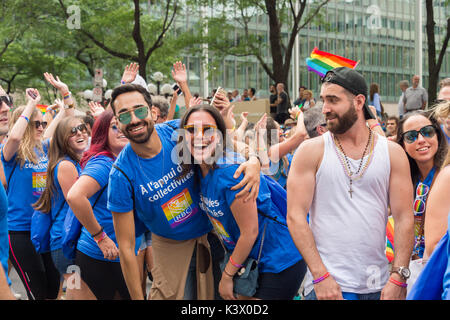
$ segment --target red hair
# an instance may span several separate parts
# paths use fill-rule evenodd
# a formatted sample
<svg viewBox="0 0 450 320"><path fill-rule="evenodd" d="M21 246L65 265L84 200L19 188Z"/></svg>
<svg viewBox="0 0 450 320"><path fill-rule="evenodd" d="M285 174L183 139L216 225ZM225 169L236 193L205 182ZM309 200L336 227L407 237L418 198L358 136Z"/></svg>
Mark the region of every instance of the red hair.
<svg viewBox="0 0 450 320"><path fill-rule="evenodd" d="M115 160L115 156L112 153L108 141L108 135L111 121L114 116L113 112L110 110L106 110L95 120L94 125L92 129L91 141L90 148L84 153L82 158L80 162L81 167L83 168L89 160L93 157L100 155L104 155L109 157Z"/></svg>

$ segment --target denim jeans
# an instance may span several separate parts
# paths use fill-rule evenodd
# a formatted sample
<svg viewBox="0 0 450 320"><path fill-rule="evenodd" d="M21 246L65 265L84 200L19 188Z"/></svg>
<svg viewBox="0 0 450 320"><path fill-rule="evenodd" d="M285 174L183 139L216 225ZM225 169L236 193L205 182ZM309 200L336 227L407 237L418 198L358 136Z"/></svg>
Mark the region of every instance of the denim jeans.
<svg viewBox="0 0 450 320"><path fill-rule="evenodd" d="M380 292L376 292L367 294L357 294L358 299L356 300L380 300L381 292L380 290ZM317 300L317 297L314 290L312 290L309 294L305 296L304 300Z"/></svg>

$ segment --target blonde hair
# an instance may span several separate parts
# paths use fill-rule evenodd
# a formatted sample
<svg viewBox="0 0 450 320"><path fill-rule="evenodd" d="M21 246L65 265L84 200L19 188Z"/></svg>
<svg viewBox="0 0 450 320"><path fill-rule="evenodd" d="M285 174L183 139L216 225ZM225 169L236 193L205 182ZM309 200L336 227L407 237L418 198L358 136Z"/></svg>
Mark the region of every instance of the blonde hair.
<svg viewBox="0 0 450 320"><path fill-rule="evenodd" d="M450 101L443 101L435 105L432 113L433 117L438 120L440 118L447 118L450 114Z"/></svg>
<svg viewBox="0 0 450 320"><path fill-rule="evenodd" d="M35 109L29 119L26 129L22 138L20 142L19 147L17 153L16 162L17 160L22 168L26 161L32 162L34 164L38 164L39 158L36 152L36 147L38 151L43 152L42 145L40 142L35 140L35 128L34 119L37 117L39 110ZM18 119L19 119L25 108L25 106L19 106L13 112L9 127L10 131Z"/></svg>

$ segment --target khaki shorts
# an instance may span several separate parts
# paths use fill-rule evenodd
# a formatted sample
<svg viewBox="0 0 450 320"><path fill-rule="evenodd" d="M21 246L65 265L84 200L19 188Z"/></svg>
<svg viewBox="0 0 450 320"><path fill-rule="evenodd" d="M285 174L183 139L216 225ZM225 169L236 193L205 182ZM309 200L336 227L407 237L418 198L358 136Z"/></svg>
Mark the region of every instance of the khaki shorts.
<svg viewBox="0 0 450 320"><path fill-rule="evenodd" d="M153 281L150 293L150 300L183 300L185 286L189 267L195 246L197 249L196 269L197 283L197 292L199 300L212 300L214 297L214 288L212 270L212 261L210 249L206 234L198 238L181 241L169 239L162 237L152 233L152 242L154 265L152 271Z"/></svg>

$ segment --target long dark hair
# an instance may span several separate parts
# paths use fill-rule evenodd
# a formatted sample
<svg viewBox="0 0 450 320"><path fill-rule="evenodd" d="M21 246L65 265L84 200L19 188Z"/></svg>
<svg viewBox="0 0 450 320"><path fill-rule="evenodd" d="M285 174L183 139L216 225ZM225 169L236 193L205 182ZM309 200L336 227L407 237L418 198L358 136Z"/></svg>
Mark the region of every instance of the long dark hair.
<svg viewBox="0 0 450 320"><path fill-rule="evenodd" d="M93 157L101 154L110 157L111 159L115 158L109 145L108 140L108 134L110 126L111 120L113 119L114 115L112 111L108 109L101 114L95 121L92 131L90 148L84 154L80 162L81 167L83 168L89 160Z"/></svg>
<svg viewBox="0 0 450 320"><path fill-rule="evenodd" d="M439 170L443 163L447 154L447 142L445 137L436 119L432 115L431 111L424 111L421 110L408 113L400 120L397 131L397 142L405 149L403 138L404 128L404 123L410 118L417 115L422 116L428 119L432 124L436 131L436 135L438 140L438 148L433 160L434 166ZM406 153L409 161L410 167L411 176L414 184L418 182L420 178L420 172L417 164L415 160Z"/></svg>
<svg viewBox="0 0 450 320"><path fill-rule="evenodd" d="M219 137L223 140L218 142L216 149L216 154L222 154L224 150L228 137L226 131L226 126L222 116L216 108L206 104L194 106L187 110L181 120L180 125L180 129L182 129L191 115L196 112L200 111L204 111L209 113L213 117L215 121L217 126L217 130L221 133L221 137ZM180 178L185 177L192 168L196 166L194 159L192 155L190 155L190 161L187 163L183 162L180 164L183 169L179 177ZM178 145L183 146L179 154L180 159L184 159L183 150L187 150L185 144L186 139L184 130L181 130L178 140ZM215 163L210 166L213 168L215 167Z"/></svg>
<svg viewBox="0 0 450 320"><path fill-rule="evenodd" d="M70 132L72 127L72 123L76 120L82 122L78 117L69 117L63 119L58 123L50 143L48 154L48 160L46 186L38 201L32 205L35 210L38 210L44 213L50 213L52 204L51 202L53 195L56 190L55 185L55 179L58 178L54 175L54 171L59 162L67 156L78 163L79 160L78 155L69 145Z"/></svg>

